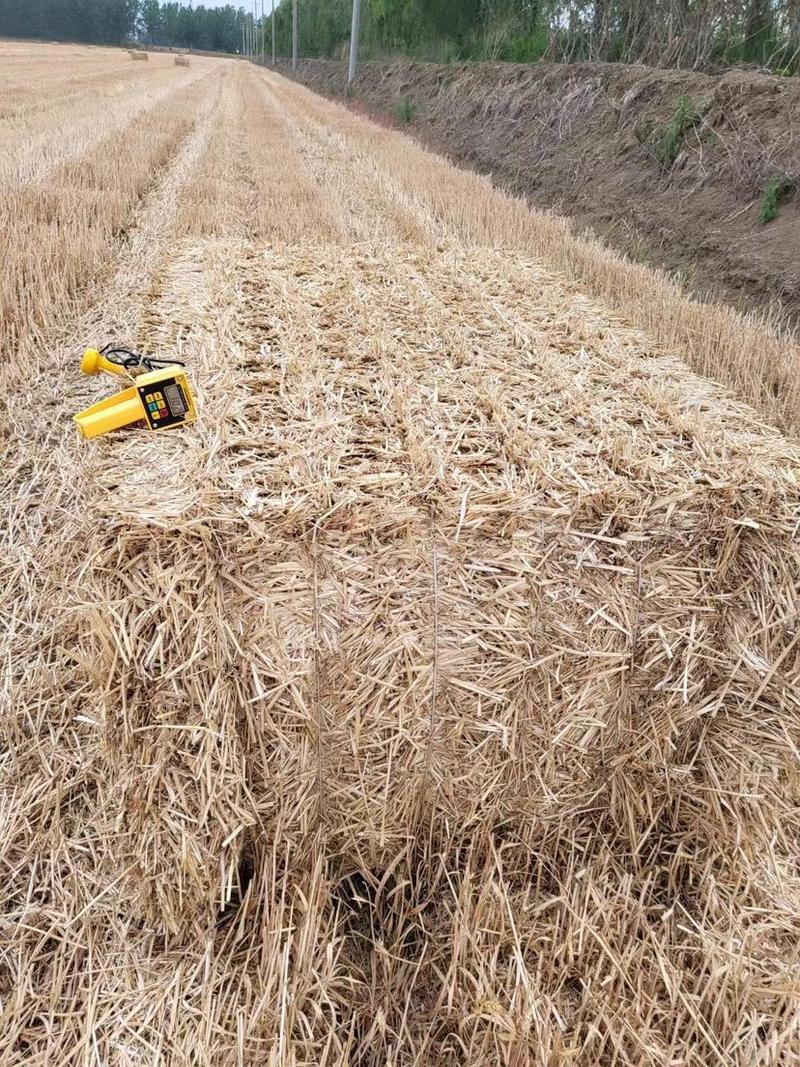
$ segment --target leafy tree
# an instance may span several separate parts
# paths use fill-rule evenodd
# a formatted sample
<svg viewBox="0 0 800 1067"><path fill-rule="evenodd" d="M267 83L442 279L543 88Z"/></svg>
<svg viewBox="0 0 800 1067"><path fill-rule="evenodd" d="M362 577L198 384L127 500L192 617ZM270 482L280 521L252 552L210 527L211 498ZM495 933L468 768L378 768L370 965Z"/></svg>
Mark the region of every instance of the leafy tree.
<svg viewBox="0 0 800 1067"><path fill-rule="evenodd" d="M219 51L236 52L240 50L242 24L249 16L241 8L232 4L219 8L209 8L203 5L194 8L174 0L163 2L156 0L0 0L0 36L79 41L96 44L121 44L137 39L146 44Z"/></svg>
<svg viewBox="0 0 800 1067"><path fill-rule="evenodd" d="M800 0L363 0L362 26L364 59L400 55L429 60L485 59L531 61L546 55L555 60L591 59L685 67L735 63L769 64L787 74L800 69ZM135 38L147 44L237 53L241 47L243 26L252 24L251 0L214 9L171 0L0 0L0 35L119 44ZM343 56L348 46L352 0L298 0L300 56ZM288 57L292 46L292 0L280 0L274 15L278 54ZM261 25L268 43L271 37L271 14Z"/></svg>

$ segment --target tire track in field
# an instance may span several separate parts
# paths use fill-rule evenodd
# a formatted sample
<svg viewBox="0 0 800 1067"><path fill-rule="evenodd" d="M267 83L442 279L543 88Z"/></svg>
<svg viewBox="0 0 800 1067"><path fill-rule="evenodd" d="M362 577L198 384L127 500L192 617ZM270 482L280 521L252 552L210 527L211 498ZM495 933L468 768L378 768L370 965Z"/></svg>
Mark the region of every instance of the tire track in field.
<svg viewBox="0 0 800 1067"><path fill-rule="evenodd" d="M323 195L293 135L289 117L276 103L270 88L256 72L249 68L242 83L243 101L250 120L245 124L243 139L256 188L255 210L250 220L252 237L275 243L298 243L306 241L317 244L340 243L347 240L336 201Z"/></svg>
<svg viewBox="0 0 800 1067"><path fill-rule="evenodd" d="M181 208L177 229L179 239L215 235L242 239L248 235L255 202L254 181L239 137L231 134L247 127L241 90L241 68L237 65L224 68L219 78L218 104L207 145L190 180Z"/></svg>
<svg viewBox="0 0 800 1067"><path fill-rule="evenodd" d="M318 119L293 98L287 98L284 87L272 79L263 81L263 94L269 108L282 116L284 125L296 152L303 160L314 183L318 200L335 211L339 230L352 241L377 242L390 239L400 244L431 244L444 239L445 231L418 199L391 178L359 144L348 139L338 128Z"/></svg>

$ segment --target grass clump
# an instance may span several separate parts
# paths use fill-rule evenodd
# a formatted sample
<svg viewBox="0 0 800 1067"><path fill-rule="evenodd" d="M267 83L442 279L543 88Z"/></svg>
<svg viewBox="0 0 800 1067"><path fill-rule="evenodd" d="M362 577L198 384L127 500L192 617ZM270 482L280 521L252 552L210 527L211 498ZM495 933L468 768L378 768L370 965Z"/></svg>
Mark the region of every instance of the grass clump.
<svg viewBox="0 0 800 1067"><path fill-rule="evenodd" d="M394 118L399 122L404 124L408 124L413 121L417 113L417 105L410 97L404 97L394 105L391 112Z"/></svg>
<svg viewBox="0 0 800 1067"><path fill-rule="evenodd" d="M681 95L678 100L675 113L656 141L656 155L660 163L666 167L672 166L681 150L687 131L696 124L700 117L700 113L694 101L687 95Z"/></svg>
<svg viewBox="0 0 800 1067"><path fill-rule="evenodd" d="M773 221L777 217L781 200L797 188L797 181L784 173L780 172L773 175L769 180L763 191L760 206L758 218L759 223L765 225Z"/></svg>

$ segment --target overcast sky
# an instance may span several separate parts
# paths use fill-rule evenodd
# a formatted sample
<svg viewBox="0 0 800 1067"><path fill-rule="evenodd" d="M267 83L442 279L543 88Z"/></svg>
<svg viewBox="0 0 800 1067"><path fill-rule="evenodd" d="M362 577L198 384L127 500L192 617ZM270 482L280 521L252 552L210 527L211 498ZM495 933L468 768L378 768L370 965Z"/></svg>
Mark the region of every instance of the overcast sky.
<svg viewBox="0 0 800 1067"><path fill-rule="evenodd" d="M236 8L240 7L251 13L253 10L253 0L192 0L191 4L188 0L180 0L186 6L191 6L195 8L202 5L208 8L222 7L230 5ZM268 16L271 9L271 0L264 0L264 8ZM257 7L260 18L262 7L262 0L257 0ZM275 7L278 8L280 0L275 0Z"/></svg>

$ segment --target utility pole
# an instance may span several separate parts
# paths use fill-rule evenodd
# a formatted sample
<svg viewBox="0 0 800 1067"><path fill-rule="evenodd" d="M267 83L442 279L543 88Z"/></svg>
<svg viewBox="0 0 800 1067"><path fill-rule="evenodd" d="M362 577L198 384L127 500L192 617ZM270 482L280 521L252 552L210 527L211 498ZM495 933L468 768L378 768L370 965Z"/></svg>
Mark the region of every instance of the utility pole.
<svg viewBox="0 0 800 1067"><path fill-rule="evenodd" d="M349 65L348 78L348 84L353 83L357 75L359 41L361 0L353 0Z"/></svg>
<svg viewBox="0 0 800 1067"><path fill-rule="evenodd" d="M272 0L271 32L272 42L272 65L274 68L276 61L276 40L275 17L275 0Z"/></svg>
<svg viewBox="0 0 800 1067"><path fill-rule="evenodd" d="M298 53L298 0L293 0L293 22L292 45L292 69L296 72Z"/></svg>
<svg viewBox="0 0 800 1067"><path fill-rule="evenodd" d="M242 24L242 56L246 55L245 54L245 26L243 21Z"/></svg>
<svg viewBox="0 0 800 1067"><path fill-rule="evenodd" d="M263 66L265 63L265 0L262 0L261 7L262 14L261 21L261 62Z"/></svg>

